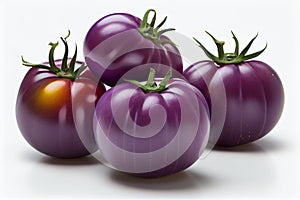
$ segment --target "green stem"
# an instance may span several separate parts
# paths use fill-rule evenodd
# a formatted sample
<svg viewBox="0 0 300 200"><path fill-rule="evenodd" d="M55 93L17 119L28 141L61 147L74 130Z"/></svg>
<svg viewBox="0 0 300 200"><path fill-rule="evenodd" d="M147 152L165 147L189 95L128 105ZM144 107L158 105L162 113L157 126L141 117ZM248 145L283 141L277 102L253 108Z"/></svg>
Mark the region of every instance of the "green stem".
<svg viewBox="0 0 300 200"><path fill-rule="evenodd" d="M74 71L75 67L76 60L77 56L77 44L75 44L75 51L73 56L69 65L69 71L72 72Z"/></svg>
<svg viewBox="0 0 300 200"><path fill-rule="evenodd" d="M167 15L163 20L163 21L153 30L158 31L158 29L160 29L166 21L167 19Z"/></svg>
<svg viewBox="0 0 300 200"><path fill-rule="evenodd" d="M66 40L61 37L61 39L65 47L65 50L64 55L62 61L61 67L62 71L66 72L68 67L67 65L68 57L68 46Z"/></svg>
<svg viewBox="0 0 300 200"><path fill-rule="evenodd" d="M140 26L141 29L146 28L148 27L148 23L147 23L150 12L154 12L155 19L156 17L156 11L153 9L148 9L145 14L144 13L143 19ZM153 22L153 19L152 20ZM154 21L155 23L155 20ZM153 25L154 27L154 24Z"/></svg>
<svg viewBox="0 0 300 200"><path fill-rule="evenodd" d="M48 56L49 60L50 70L51 71L55 73L57 73L61 70L56 66L54 58L54 52L57 46L58 46L58 42L54 43L50 42L49 44L51 47L51 48L49 52L49 58Z"/></svg>
<svg viewBox="0 0 300 200"><path fill-rule="evenodd" d="M258 32L256 35L247 45L242 51L239 56L241 57L245 56L248 51L250 48L255 39L257 38L258 34Z"/></svg>
<svg viewBox="0 0 300 200"><path fill-rule="evenodd" d="M257 35L253 38L251 40L247 45L242 51L243 52L239 53L239 42L238 40L232 31L231 31L233 38L235 42L235 48L234 53L224 53L224 49L223 47L225 43L224 41L220 41L216 39L213 35L206 31L206 32L214 41L217 47L218 51L218 57L214 55L210 52L195 38L194 39L202 49L206 55L216 63L219 65L233 64L237 64L256 57L263 53L267 46L267 45L261 50L251 54L246 55L252 44L257 37Z"/></svg>
<svg viewBox="0 0 300 200"><path fill-rule="evenodd" d="M155 44L160 45L164 45L162 44L168 43L175 46L175 45L172 41L168 40L161 40L160 37L163 33L171 31L173 31L176 29L171 28L159 30L167 20L167 17L165 17L161 23L156 27L155 28L156 16L156 12L154 9L150 9L146 11L141 22L139 29L139 31L144 37L149 39L152 40ZM154 14L150 24L148 24L148 21L149 15L152 11Z"/></svg>
<svg viewBox="0 0 300 200"><path fill-rule="evenodd" d="M150 70L149 74L148 79L145 86L154 87L155 85L154 77L155 75L155 70L152 68L150 68Z"/></svg>
<svg viewBox="0 0 300 200"><path fill-rule="evenodd" d="M220 41L218 40L212 35L208 32L206 30L206 32L214 41L217 47L219 60L223 60L224 58L224 49L223 47L225 43L224 41Z"/></svg>
<svg viewBox="0 0 300 200"><path fill-rule="evenodd" d="M145 93L161 92L165 90L167 88L167 84L170 79L171 79L172 75L172 71L171 68L163 79L158 86L154 80L155 74L155 70L152 68L150 68L150 70L147 82L143 85L143 84L135 80L129 80L127 81L137 86L142 89Z"/></svg>
<svg viewBox="0 0 300 200"><path fill-rule="evenodd" d="M67 78L71 80L74 80L79 77L81 73L85 70L87 66L83 63L81 67L80 67L75 71L74 72L75 68L77 53L77 44L76 46L74 55L71 60L69 66L68 65L68 45L66 40L70 35L70 31L68 31L68 33L66 37L62 38L63 37L60 38L65 46L65 50L61 65L61 68L57 67L54 57L54 54L55 50L59 43L58 42L54 43L50 42L49 44L51 47L49 53L48 60L49 58L49 66L41 64L34 64L27 61L22 57L24 56L21 57L22 61L22 64L25 66L39 68L48 70L54 73L59 77L63 78Z"/></svg>
<svg viewBox="0 0 300 200"><path fill-rule="evenodd" d="M231 31L233 38L235 42L235 48L234 55L238 56L239 54L239 42L234 33L232 32L234 31Z"/></svg>
<svg viewBox="0 0 300 200"><path fill-rule="evenodd" d="M30 67L34 67L44 69L50 70L50 67L42 64L34 64L29 62L25 60L23 56L21 56L22 64L25 66Z"/></svg>

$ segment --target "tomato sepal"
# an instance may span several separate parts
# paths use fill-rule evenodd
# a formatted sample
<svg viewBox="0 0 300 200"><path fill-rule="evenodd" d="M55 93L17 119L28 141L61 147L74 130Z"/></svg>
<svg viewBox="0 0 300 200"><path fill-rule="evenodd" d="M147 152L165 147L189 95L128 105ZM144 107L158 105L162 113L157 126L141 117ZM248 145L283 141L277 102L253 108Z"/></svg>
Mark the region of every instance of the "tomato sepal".
<svg viewBox="0 0 300 200"><path fill-rule="evenodd" d="M257 38L258 34L250 40L250 41L243 50L239 54L239 42L233 31L231 31L233 38L235 42L235 49L234 53L224 53L224 49L223 47L225 43L224 41L220 41L218 40L211 34L207 31L205 31L214 41L217 47L218 51L218 56L216 56L209 51L201 42L194 37L193 38L199 46L209 58L213 60L214 62L220 66L224 65L233 64L238 64L250 59L254 58L258 56L262 53L264 52L267 47L267 42L264 48L254 53L246 55L252 44L256 38Z"/></svg>
<svg viewBox="0 0 300 200"><path fill-rule="evenodd" d="M65 78L69 79L73 81L77 79L80 75L87 67L85 63L82 64L79 68L75 70L75 66L77 55L77 44L75 44L75 51L73 56L71 59L70 63L68 65L69 56L68 58L69 49L67 41L67 39L70 35L70 30L68 30L68 33L66 37L60 37L64 45L65 49L64 55L62 60L61 67L57 67L54 57L54 53L56 48L59 44L59 42L50 42L49 45L51 46L48 57L49 61L48 62L49 66L44 64L36 64L26 61L22 55L21 57L22 63L24 66L37 68L46 69L55 74L59 77L61 78Z"/></svg>

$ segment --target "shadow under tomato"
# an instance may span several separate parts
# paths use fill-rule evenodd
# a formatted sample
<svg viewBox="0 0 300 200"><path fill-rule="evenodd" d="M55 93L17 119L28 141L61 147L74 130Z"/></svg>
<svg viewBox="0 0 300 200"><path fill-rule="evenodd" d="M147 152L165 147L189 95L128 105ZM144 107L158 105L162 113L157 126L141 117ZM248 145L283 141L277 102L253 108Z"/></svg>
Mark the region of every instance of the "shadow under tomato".
<svg viewBox="0 0 300 200"><path fill-rule="evenodd" d="M76 166L93 165L100 164L100 162L92 156L87 156L79 158L66 159L50 157L46 156L44 156L38 161L41 163L51 165L69 166Z"/></svg>
<svg viewBox="0 0 300 200"><path fill-rule="evenodd" d="M203 188L214 184L218 181L212 179L207 175L198 173L190 170L186 170L175 174L163 177L155 178L144 178L132 176L128 174L111 170L109 175L112 180L117 183L123 185L127 187L138 188L148 190L184 190L195 189L199 190L199 188Z"/></svg>
<svg viewBox="0 0 300 200"><path fill-rule="evenodd" d="M283 150L281 149L285 148L285 144L280 141L270 137L265 137L267 138L261 138L260 140L247 144L237 146L233 147L229 147L215 146L213 149L213 150L218 151L222 151L227 152L225 151L232 152L245 152L252 153L250 152L257 153L262 153L268 151L272 151Z"/></svg>

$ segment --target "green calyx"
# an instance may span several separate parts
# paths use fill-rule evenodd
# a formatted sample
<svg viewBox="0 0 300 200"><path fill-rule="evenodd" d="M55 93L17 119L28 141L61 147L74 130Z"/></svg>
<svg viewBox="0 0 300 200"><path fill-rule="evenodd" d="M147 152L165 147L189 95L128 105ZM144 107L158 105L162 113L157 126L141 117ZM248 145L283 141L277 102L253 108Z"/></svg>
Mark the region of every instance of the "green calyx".
<svg viewBox="0 0 300 200"><path fill-rule="evenodd" d="M167 43L172 45L175 46L175 45L172 41L165 39L160 39L160 36L165 33L169 31L173 31L176 29L172 28L164 29L160 30L160 29L166 21L167 19L167 15L159 25L155 27L156 17L156 11L153 9L149 9L145 13L139 28L139 32L146 38L151 39L154 43L158 45L165 44ZM148 19L150 12L153 12L154 14L150 24L148 23Z"/></svg>
<svg viewBox="0 0 300 200"><path fill-rule="evenodd" d="M50 42L49 44L51 47L49 53L49 67L48 65L40 64L34 64L24 60L23 56L21 57L22 59L22 63L24 66L33 67L44 69L46 69L56 74L58 77L65 78L72 80L72 81L78 78L81 73L85 70L87 66L86 66L84 62L76 71L75 68L77 53L77 46L76 44L75 52L68 66L68 55L69 51L67 41L66 42L67 38L71 35L69 30L67 36L63 38L63 37L60 38L65 46L65 50L63 58L61 63L61 67L60 68L56 65L54 57L54 52L59 43L60 42L54 42L56 43Z"/></svg>
<svg viewBox="0 0 300 200"><path fill-rule="evenodd" d="M266 45L263 49L254 53L246 55L246 54L254 41L257 38L258 34L253 38L243 50L239 54L239 42L238 40L232 31L231 31L233 38L235 42L235 51L232 53L224 53L224 49L223 47L225 43L224 41L220 41L218 40L208 32L206 30L206 32L214 41L217 47L218 51L218 57L209 52L196 38L193 38L203 50L207 56L219 65L233 64L237 64L250 59L254 58L258 56L267 48L267 43Z"/></svg>
<svg viewBox="0 0 300 200"><path fill-rule="evenodd" d="M152 68L150 68L150 70L147 82L143 85L143 84L135 80L127 80L131 83L137 86L143 90L146 93L160 92L166 89L168 88L166 87L168 82L172 76L172 70L170 69L166 75L160 83L158 86L154 80L155 74L155 70Z"/></svg>

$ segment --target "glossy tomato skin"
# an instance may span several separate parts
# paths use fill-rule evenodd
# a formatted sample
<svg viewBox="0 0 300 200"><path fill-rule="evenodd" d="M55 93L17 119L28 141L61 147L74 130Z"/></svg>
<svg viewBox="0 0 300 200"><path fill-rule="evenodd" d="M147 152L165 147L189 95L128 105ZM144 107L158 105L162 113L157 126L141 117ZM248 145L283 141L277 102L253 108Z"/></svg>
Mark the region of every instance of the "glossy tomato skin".
<svg viewBox="0 0 300 200"><path fill-rule="evenodd" d="M271 131L278 121L282 112L284 104L284 90L280 79L276 72L268 65L262 61L247 61L237 64L224 65L218 66L212 61L201 61L194 64L185 70L184 75L190 83L202 91L212 110L213 106L217 107L225 103L226 111L224 126L219 139L216 145L223 146L235 146L249 143L258 139L264 136ZM213 100L215 105L211 105L212 100L209 96L216 96L215 91L211 88L222 88L224 86L225 95Z"/></svg>
<svg viewBox="0 0 300 200"><path fill-rule="evenodd" d="M37 150L47 155L62 158L74 158L84 156L97 149L93 136L92 122L93 114L96 103L100 97L105 92L105 88L102 83L98 83L89 70L82 73L79 78L74 81L64 78L60 78L55 74L45 69L31 68L26 75L21 84L17 98L16 109L16 116L18 125L21 132L28 143ZM57 60L56 63L58 67L62 60ZM78 65L82 63L77 62Z"/></svg>
<svg viewBox="0 0 300 200"><path fill-rule="evenodd" d="M177 48L170 44L156 44L151 40L143 36L138 29L141 23L140 19L129 14L123 13L115 13L104 17L97 21L90 29L85 38L84 45L84 49L85 60L88 66L102 82L110 86L116 85L123 75L130 70L137 67L153 63L169 66L181 73L183 69L182 60L179 52ZM148 70L141 70L135 75L134 79L144 81L147 79L148 74ZM156 77L163 77L165 73L160 74L158 70L157 72ZM161 39L169 39L165 36L161 35Z"/></svg>
<svg viewBox="0 0 300 200"><path fill-rule="evenodd" d="M106 161L114 168L120 171L128 173L135 176L151 178L164 176L184 170L197 161L207 144L209 131L209 111L208 106L204 97L197 89L181 79L171 79L167 85L167 89L161 92L146 93L141 89L130 83L119 84L106 92L97 104L94 120L94 132L97 144Z"/></svg>

